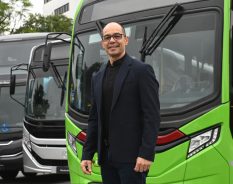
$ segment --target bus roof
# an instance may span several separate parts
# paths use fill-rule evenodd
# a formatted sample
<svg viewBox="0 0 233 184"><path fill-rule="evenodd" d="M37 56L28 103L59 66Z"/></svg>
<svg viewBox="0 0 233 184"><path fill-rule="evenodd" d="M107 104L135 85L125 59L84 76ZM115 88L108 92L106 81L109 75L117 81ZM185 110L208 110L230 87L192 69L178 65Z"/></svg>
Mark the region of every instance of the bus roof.
<svg viewBox="0 0 233 184"><path fill-rule="evenodd" d="M30 33L14 34L10 35L0 36L0 42L9 41L27 40L34 39L44 38L50 33L48 32L45 32L41 33Z"/></svg>

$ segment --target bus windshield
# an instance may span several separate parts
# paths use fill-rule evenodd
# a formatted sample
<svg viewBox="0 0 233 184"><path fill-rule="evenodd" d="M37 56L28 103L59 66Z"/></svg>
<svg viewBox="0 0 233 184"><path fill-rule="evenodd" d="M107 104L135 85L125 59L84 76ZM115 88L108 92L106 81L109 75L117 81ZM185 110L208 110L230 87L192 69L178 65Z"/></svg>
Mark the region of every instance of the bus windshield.
<svg viewBox="0 0 233 184"><path fill-rule="evenodd" d="M9 94L10 66L16 65L22 63L28 63L29 61L31 50L34 46L40 43L44 42L44 39L29 39L25 40L11 41L6 41L0 42L0 102L1 106L0 111L0 127L9 127L1 129L0 134L2 130L11 131L7 128L12 127L22 127L23 123L23 119L24 111L22 107L11 99ZM18 99L22 99L24 102L25 92L25 86L17 87ZM25 73L19 76L26 81L26 75Z"/></svg>
<svg viewBox="0 0 233 184"><path fill-rule="evenodd" d="M61 106L60 104L62 88L58 88L58 86L51 73L46 74L44 73L42 68L34 68L36 69L31 69L28 82L28 91L26 101L26 115L32 118L37 119L51 120L60 119L60 120L64 119L64 115L65 111L64 102ZM64 76L67 69L67 65L65 66L56 66L57 69L62 77ZM35 74L36 78L33 78Z"/></svg>
<svg viewBox="0 0 233 184"><path fill-rule="evenodd" d="M216 70L216 44L218 36L217 23L218 25L218 13L214 11L203 12L184 14L177 24L160 44L156 50L150 55L146 56L145 63L150 64L153 68L160 85L159 93L161 106L161 109L170 111L174 109L181 108L197 103L202 103L203 99L211 98L217 91ZM80 52L79 48L73 45L73 51L71 61L72 66L71 73L71 79L69 100L71 108L80 113L87 115L90 109L91 81L92 74L98 71L102 64L107 63L108 58L100 43L101 37L97 31L91 31L78 34L79 39L85 48L85 53ZM143 38L146 29L149 36L162 19L160 18L151 19L125 24L126 35L129 37L129 43L126 49L128 54L135 58L140 59L140 50L142 46Z"/></svg>
<svg viewBox="0 0 233 184"><path fill-rule="evenodd" d="M40 39L36 40L25 40L4 42L0 42L0 66L12 66L21 63L28 63L29 61L30 54L32 47L41 43L44 42L44 39Z"/></svg>
<svg viewBox="0 0 233 184"><path fill-rule="evenodd" d="M0 111L0 127L22 127L23 123L23 109L20 105L16 103L10 98L9 93L9 87L0 87L0 102L1 106ZM21 94L21 97L24 98L24 92L25 94L24 87L17 87L18 93L19 94ZM1 128L0 133L4 133L4 129L2 129Z"/></svg>
<svg viewBox="0 0 233 184"><path fill-rule="evenodd" d="M51 51L50 62L52 63L49 70L46 72L43 71L43 64L44 46L41 46L36 49L33 55L32 61L29 67L29 76L27 86L26 105L25 109L27 118L28 116L34 119L53 120L64 120L65 107L63 102L64 96L64 86L59 85L57 77L65 83L65 78L67 70L68 63L69 49L69 43L59 43L57 44L53 44Z"/></svg>

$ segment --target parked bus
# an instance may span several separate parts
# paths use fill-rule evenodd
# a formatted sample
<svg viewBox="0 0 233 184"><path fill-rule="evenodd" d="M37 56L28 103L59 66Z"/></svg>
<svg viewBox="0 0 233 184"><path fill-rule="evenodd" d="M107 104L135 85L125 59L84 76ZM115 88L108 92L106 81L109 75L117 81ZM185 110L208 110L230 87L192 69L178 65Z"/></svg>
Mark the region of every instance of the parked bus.
<svg viewBox="0 0 233 184"><path fill-rule="evenodd" d="M152 66L160 85L159 94L161 106L161 125L155 149L155 160L149 171L147 179L147 184L217 184L221 183L228 184L233 184L233 172L232 107L231 59L232 9L230 0L141 0L85 0L80 0L74 22L70 61L69 66L66 114L66 128L68 161L70 173L71 183L78 184L101 183L101 175L96 154L93 161L92 175L83 174L80 167L82 148L86 138L86 132L88 124L88 116L90 108L90 95L91 77L102 65L107 63L108 58L101 46L101 32L105 24L114 21L122 23L129 39L129 43L126 49L128 54Z"/></svg>
<svg viewBox="0 0 233 184"><path fill-rule="evenodd" d="M68 63L70 41L63 39L59 39L63 36L63 33L51 33L46 36L43 44L33 47L29 64L24 63L11 67L11 95L16 101L21 102L15 97L18 93L17 86L19 82L18 77L18 71L26 71L28 75L26 84L25 103L22 104L24 108L23 129L23 171L25 175L35 175L38 173L68 174L68 168L65 137L65 121L64 117L65 109L64 103L65 90L64 81L66 80ZM50 41L52 40L58 40L56 41Z"/></svg>
<svg viewBox="0 0 233 184"><path fill-rule="evenodd" d="M34 46L44 42L46 33L28 33L26 34L19 34L4 36L0 36L0 176L4 179L11 179L15 177L22 168L22 163L23 159L22 154L22 138L23 116L23 109L11 99L9 94L10 82L10 67L17 64L24 62L28 62L30 57L31 50ZM20 87L18 87L18 98L24 98L25 83ZM26 81L26 73L18 73L18 77L22 83Z"/></svg>

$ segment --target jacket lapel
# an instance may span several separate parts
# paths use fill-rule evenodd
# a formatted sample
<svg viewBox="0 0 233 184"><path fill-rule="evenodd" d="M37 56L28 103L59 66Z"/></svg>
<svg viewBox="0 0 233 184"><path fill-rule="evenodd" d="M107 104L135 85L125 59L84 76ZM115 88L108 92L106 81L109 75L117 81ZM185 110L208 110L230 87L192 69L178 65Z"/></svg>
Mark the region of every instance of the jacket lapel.
<svg viewBox="0 0 233 184"><path fill-rule="evenodd" d="M130 62L131 64L129 56L126 56L124 61L122 63L118 73L116 77L114 86L113 95L111 110L112 111L116 103L118 98L124 81L127 75L129 68Z"/></svg>

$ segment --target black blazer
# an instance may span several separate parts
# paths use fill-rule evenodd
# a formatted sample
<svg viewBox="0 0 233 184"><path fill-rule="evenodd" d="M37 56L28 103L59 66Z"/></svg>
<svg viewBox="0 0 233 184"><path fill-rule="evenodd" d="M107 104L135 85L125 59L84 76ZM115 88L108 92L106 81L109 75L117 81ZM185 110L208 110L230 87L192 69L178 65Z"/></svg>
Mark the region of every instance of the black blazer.
<svg viewBox="0 0 233 184"><path fill-rule="evenodd" d="M114 162L127 163L135 163L138 156L152 161L154 160L154 150L160 122L160 107L158 93L159 85L155 77L154 72L151 66L136 60L127 55L126 55L121 65L115 80L114 88L111 111L109 121L109 159ZM87 138L83 150L82 160L92 160L95 152L98 152L98 159L100 166L102 159L102 124L101 120L102 94L102 84L106 66L105 66L92 77L92 105L88 122Z"/></svg>

